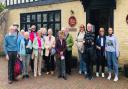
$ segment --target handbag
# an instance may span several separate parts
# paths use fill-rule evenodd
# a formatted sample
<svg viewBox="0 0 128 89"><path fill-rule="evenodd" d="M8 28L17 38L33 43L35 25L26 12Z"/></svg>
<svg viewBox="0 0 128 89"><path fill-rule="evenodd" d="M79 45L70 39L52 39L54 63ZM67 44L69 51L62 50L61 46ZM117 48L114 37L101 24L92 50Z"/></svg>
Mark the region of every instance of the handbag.
<svg viewBox="0 0 128 89"><path fill-rule="evenodd" d="M52 48L51 51L51 55L55 55L56 51L55 48Z"/></svg>
<svg viewBox="0 0 128 89"><path fill-rule="evenodd" d="M14 67L14 74L15 78L21 74L22 74L22 71L23 67L22 63L19 58L20 57L18 57L15 62Z"/></svg>

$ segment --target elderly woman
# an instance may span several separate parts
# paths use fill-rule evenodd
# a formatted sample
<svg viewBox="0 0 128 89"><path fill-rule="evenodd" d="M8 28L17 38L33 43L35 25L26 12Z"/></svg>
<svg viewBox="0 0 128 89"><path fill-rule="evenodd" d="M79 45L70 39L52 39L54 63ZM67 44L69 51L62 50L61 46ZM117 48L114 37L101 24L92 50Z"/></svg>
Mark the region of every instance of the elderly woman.
<svg viewBox="0 0 128 89"><path fill-rule="evenodd" d="M38 35L35 39L34 37L33 46L33 52L35 57L34 62L34 77L37 77L37 73L40 77L41 75L41 70L42 64L42 60L44 45L44 40L41 38L42 34L41 30L40 29L37 33Z"/></svg>
<svg viewBox="0 0 128 89"><path fill-rule="evenodd" d="M53 75L54 74L54 70L55 66L54 59L55 45L55 38L52 34L52 29L48 29L48 35L45 40L45 50L46 48L45 52L46 60L45 59L47 72L46 74L52 73L51 74Z"/></svg>
<svg viewBox="0 0 128 89"><path fill-rule="evenodd" d="M67 79L66 76L65 61L65 56L66 46L66 42L64 38L64 32L60 31L59 30L58 37L58 38L56 42L56 50L57 64L59 76L57 77L60 78L62 77L66 80Z"/></svg>
<svg viewBox="0 0 128 89"><path fill-rule="evenodd" d="M15 79L14 76L14 66L17 55L18 50L18 46L16 45L18 45L17 40L17 35L15 34L15 30L13 26L12 25L9 29L9 33L5 36L4 43L4 51L5 49L6 58L8 61L8 83L11 84L12 84Z"/></svg>
<svg viewBox="0 0 128 89"><path fill-rule="evenodd" d="M66 42L67 49L66 50L66 61L65 59L66 63L66 73L70 75L71 73L71 65L72 51L72 47L74 44L73 38L71 34L70 35L69 30L70 29L66 28L64 30Z"/></svg>
<svg viewBox="0 0 128 89"><path fill-rule="evenodd" d="M20 55L23 62L23 78L29 78L28 71L30 59L31 52L32 48L32 43L30 39L29 41L29 32L25 32L24 35L25 38L21 40L20 45Z"/></svg>
<svg viewBox="0 0 128 89"><path fill-rule="evenodd" d="M81 73L87 74L86 67L86 63L83 61L84 57L84 53L83 55L84 51L84 44L83 44L85 32L85 27L86 26L82 25L81 24L80 29L77 35L76 39L76 43L78 50L79 57L80 63L79 70L79 74L83 74Z"/></svg>

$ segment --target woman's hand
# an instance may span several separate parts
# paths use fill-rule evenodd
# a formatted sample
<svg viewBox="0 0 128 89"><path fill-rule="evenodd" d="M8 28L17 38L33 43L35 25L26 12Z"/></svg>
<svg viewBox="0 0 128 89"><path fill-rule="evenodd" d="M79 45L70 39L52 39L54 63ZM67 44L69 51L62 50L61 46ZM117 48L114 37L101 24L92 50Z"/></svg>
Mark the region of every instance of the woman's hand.
<svg viewBox="0 0 128 89"><path fill-rule="evenodd" d="M101 47L97 46L97 49L100 50L101 50Z"/></svg>
<svg viewBox="0 0 128 89"><path fill-rule="evenodd" d="M6 56L6 60L9 60L9 56L7 54Z"/></svg>

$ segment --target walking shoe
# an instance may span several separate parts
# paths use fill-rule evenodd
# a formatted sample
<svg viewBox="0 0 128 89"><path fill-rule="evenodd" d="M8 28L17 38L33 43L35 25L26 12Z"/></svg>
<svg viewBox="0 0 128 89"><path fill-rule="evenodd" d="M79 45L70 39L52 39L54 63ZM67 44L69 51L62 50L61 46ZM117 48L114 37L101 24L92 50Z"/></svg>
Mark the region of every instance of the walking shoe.
<svg viewBox="0 0 128 89"><path fill-rule="evenodd" d="M117 82L118 81L118 77L116 76L115 75L114 82Z"/></svg>
<svg viewBox="0 0 128 89"><path fill-rule="evenodd" d="M58 78L61 78L63 76L59 75Z"/></svg>
<svg viewBox="0 0 128 89"><path fill-rule="evenodd" d="M54 75L54 71L51 71L51 75Z"/></svg>
<svg viewBox="0 0 128 89"><path fill-rule="evenodd" d="M111 80L111 75L109 75L107 79L110 80Z"/></svg>
<svg viewBox="0 0 128 89"><path fill-rule="evenodd" d="M34 73L34 77L37 77L36 73L35 75Z"/></svg>
<svg viewBox="0 0 128 89"><path fill-rule="evenodd" d="M66 76L63 76L63 79L66 80L67 80Z"/></svg>
<svg viewBox="0 0 128 89"><path fill-rule="evenodd" d="M41 73L37 74L40 76L41 76Z"/></svg>
<svg viewBox="0 0 128 89"><path fill-rule="evenodd" d="M10 80L9 79L8 84L12 84L14 82Z"/></svg>
<svg viewBox="0 0 128 89"><path fill-rule="evenodd" d="M46 72L46 75L49 75L49 72Z"/></svg>
<svg viewBox="0 0 128 89"><path fill-rule="evenodd" d="M91 77L88 77L89 80L93 80L93 77L89 76Z"/></svg>
<svg viewBox="0 0 128 89"><path fill-rule="evenodd" d="M79 71L80 76L82 73L82 71Z"/></svg>
<svg viewBox="0 0 128 89"><path fill-rule="evenodd" d="M105 76L104 72L103 74L102 72L102 78L106 77Z"/></svg>
<svg viewBox="0 0 128 89"><path fill-rule="evenodd" d="M24 76L27 78L29 78L29 75Z"/></svg>
<svg viewBox="0 0 128 89"><path fill-rule="evenodd" d="M99 73L97 71L96 73L96 77L99 77Z"/></svg>

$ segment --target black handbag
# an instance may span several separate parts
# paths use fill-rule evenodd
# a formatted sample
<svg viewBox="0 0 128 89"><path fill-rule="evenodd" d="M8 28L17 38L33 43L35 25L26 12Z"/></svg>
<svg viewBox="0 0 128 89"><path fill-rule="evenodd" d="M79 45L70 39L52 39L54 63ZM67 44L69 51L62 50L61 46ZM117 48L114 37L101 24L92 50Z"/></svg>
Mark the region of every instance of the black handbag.
<svg viewBox="0 0 128 89"><path fill-rule="evenodd" d="M26 54L32 54L32 49L28 48L26 48Z"/></svg>

